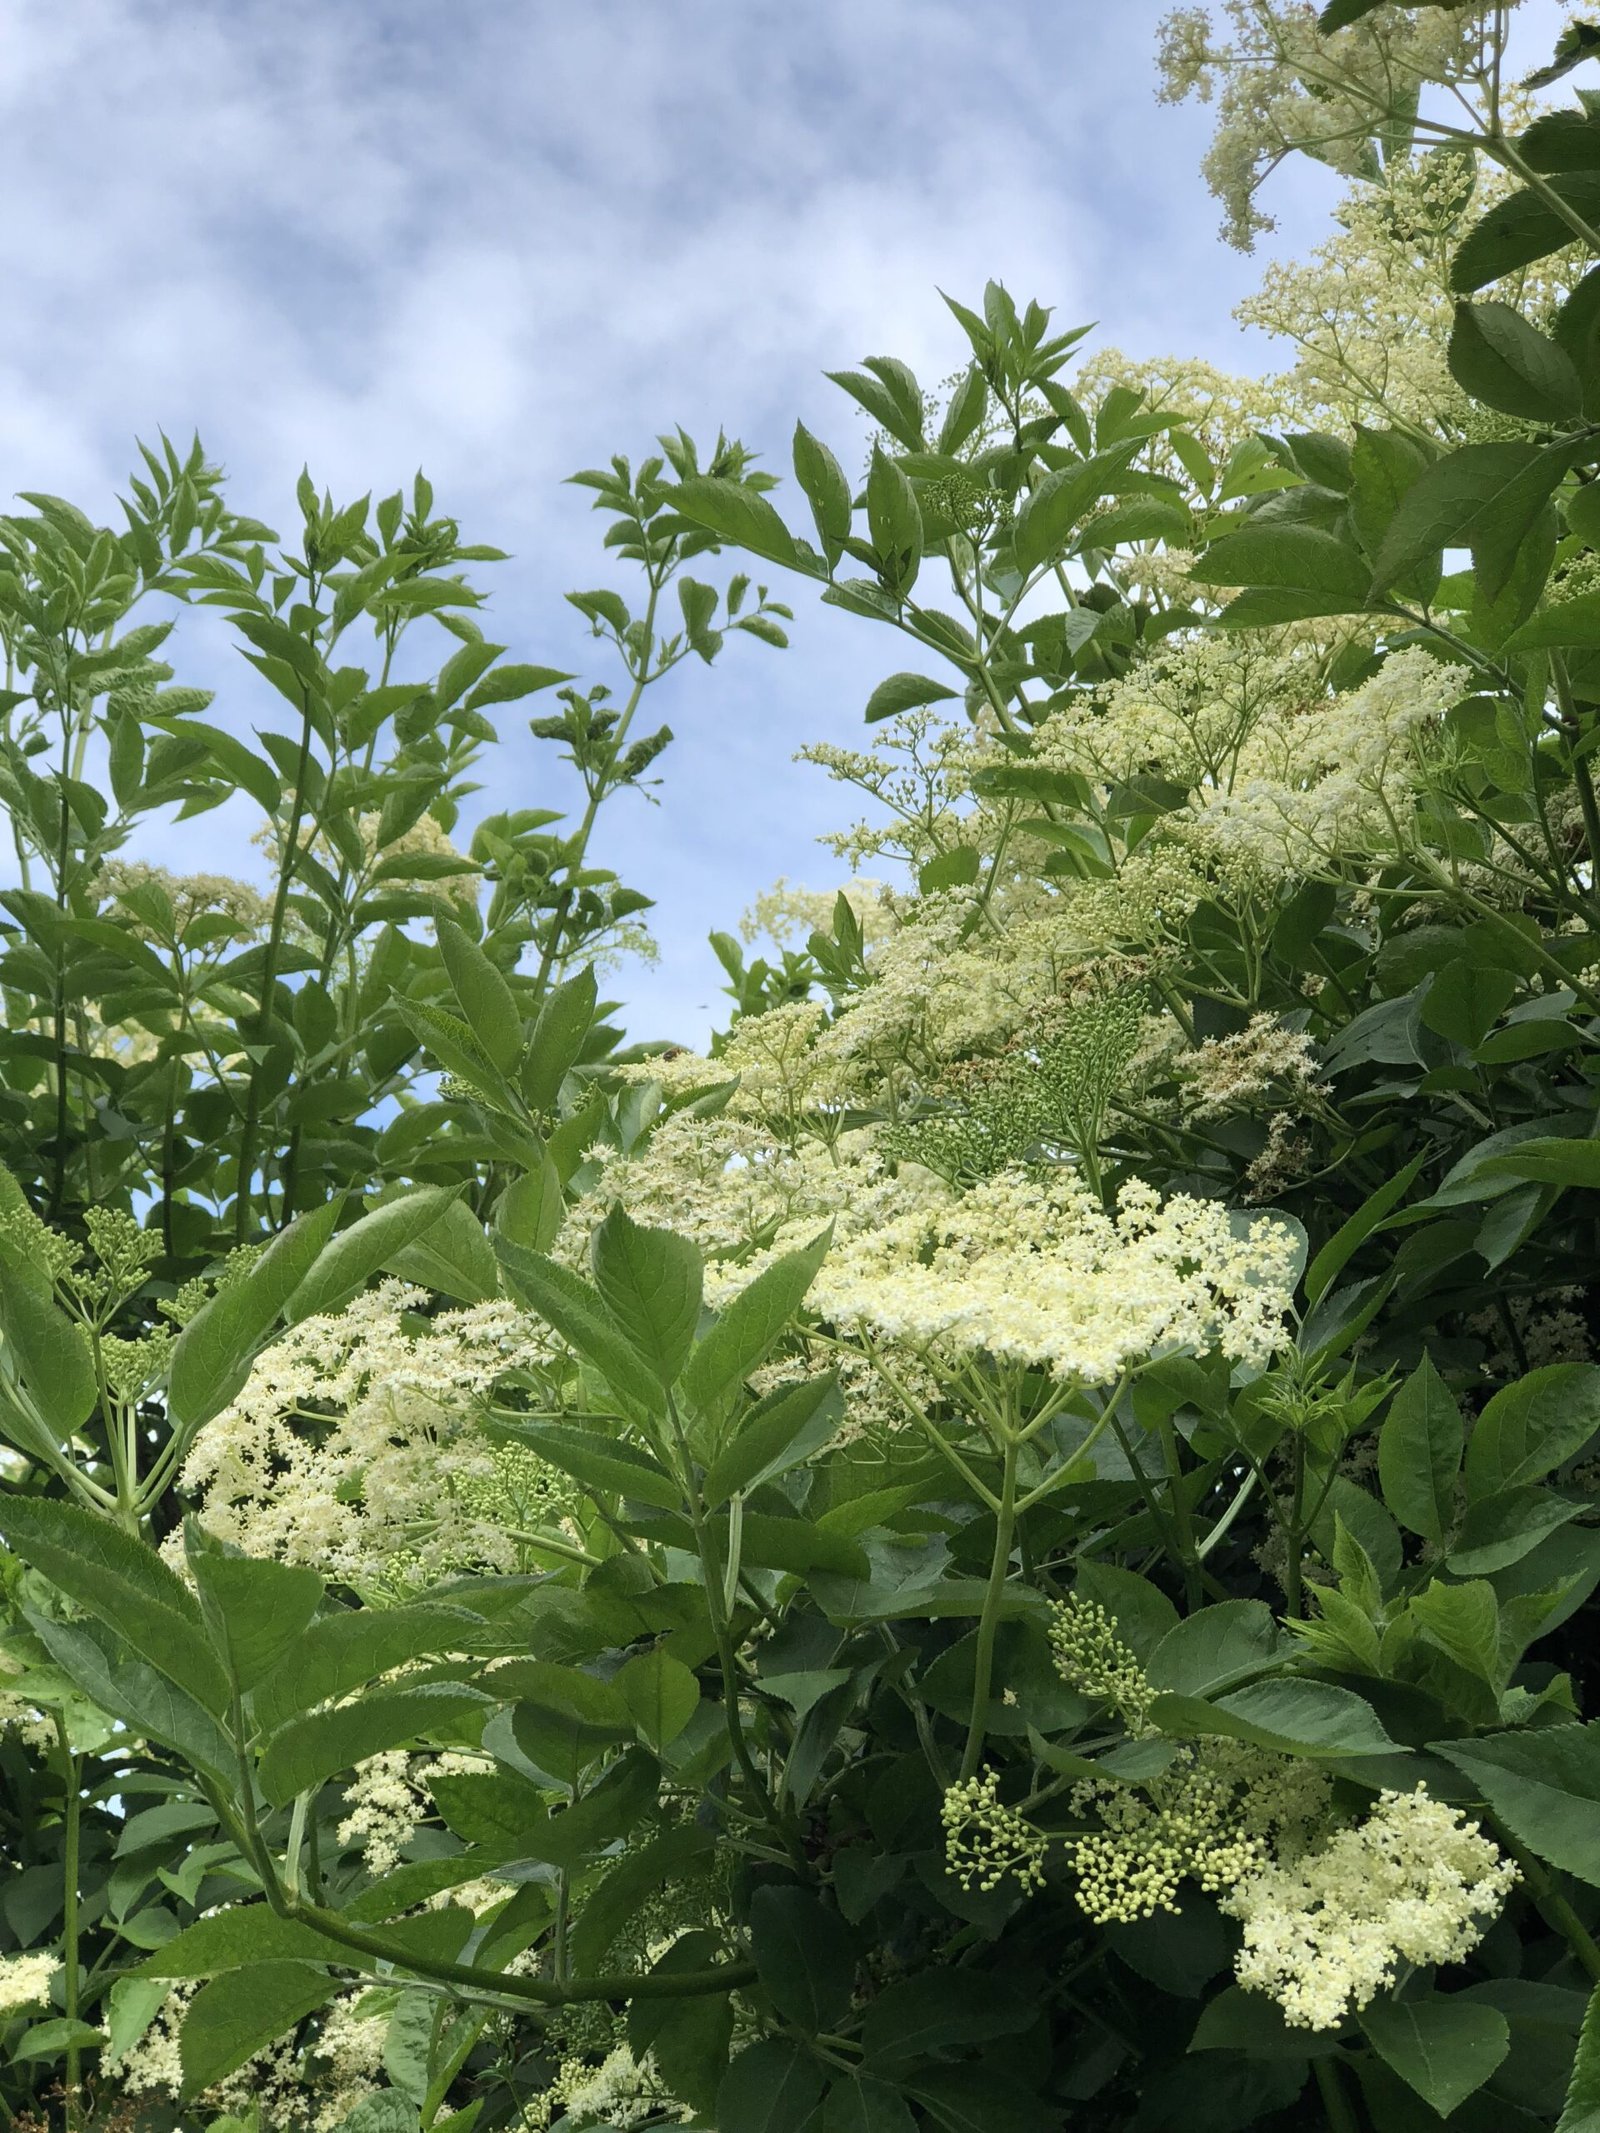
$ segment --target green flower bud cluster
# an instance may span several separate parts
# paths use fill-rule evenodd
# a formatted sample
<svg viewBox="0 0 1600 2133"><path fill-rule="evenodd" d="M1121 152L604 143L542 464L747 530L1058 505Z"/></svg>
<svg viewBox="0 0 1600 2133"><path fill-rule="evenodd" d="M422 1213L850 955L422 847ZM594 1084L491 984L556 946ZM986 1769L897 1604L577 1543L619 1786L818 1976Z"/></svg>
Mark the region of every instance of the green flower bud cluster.
<svg viewBox="0 0 1600 2133"><path fill-rule="evenodd" d="M1146 1008L1141 993L1124 990L1058 1009L997 1059L967 1062L947 1073L940 1093L944 1107L932 1115L891 1128L883 1141L888 1154L918 1163L955 1183L982 1179L1031 1155L1061 1148L1093 1154L1101 1142L1111 1106L1144 1039Z"/></svg>
<svg viewBox="0 0 1600 2133"><path fill-rule="evenodd" d="M991 1893L1008 1879L1017 1880L1024 1892L1044 1886L1044 1860L1050 1841L1016 1810L999 1802L999 1774L992 1770L947 1788L940 1806L948 1870L968 1892Z"/></svg>
<svg viewBox="0 0 1600 2133"><path fill-rule="evenodd" d="M1053 1605L1049 1637L1058 1670L1069 1685L1081 1693L1113 1707L1130 1734L1138 1736L1150 1733L1149 1709L1156 1693L1132 1649L1120 1638L1114 1620L1100 1603L1075 1594Z"/></svg>

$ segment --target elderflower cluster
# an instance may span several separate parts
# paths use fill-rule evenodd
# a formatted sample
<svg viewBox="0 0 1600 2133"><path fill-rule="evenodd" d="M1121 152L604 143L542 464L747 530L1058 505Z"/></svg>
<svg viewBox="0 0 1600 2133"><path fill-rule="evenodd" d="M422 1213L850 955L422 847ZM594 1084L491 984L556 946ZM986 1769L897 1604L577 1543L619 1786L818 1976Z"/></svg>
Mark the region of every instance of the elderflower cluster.
<svg viewBox="0 0 1600 2133"><path fill-rule="evenodd" d="M970 1892L991 1893L1009 1878L1018 1882L1024 1892L1043 1886L1048 1840L1017 1811L999 1800L999 1773L992 1770L948 1787L940 1801L946 1860L950 1873Z"/></svg>
<svg viewBox="0 0 1600 2133"><path fill-rule="evenodd" d="M207 1530L254 1553L306 1564L363 1587L385 1586L398 1563L424 1576L458 1568L516 1569L521 1561L510 1532L519 1522L515 1504L501 1504L508 1478L526 1495L528 1476L508 1467L481 1430L482 1413L498 1381L549 1360L548 1335L503 1300L444 1312L426 1323L413 1315L428 1299L423 1291L389 1279L355 1300L341 1314L309 1317L262 1354L236 1400L198 1433L182 1479ZM560 1519L572 1501L567 1483L553 1474L535 1477L541 1502L521 1507Z"/></svg>
<svg viewBox="0 0 1600 2133"><path fill-rule="evenodd" d="M1372 1815L1290 1862L1271 1861L1255 1868L1221 1898L1222 1908L1242 1923L1244 1943L1235 1968L1240 1984L1275 1998L1291 2026L1334 2029L1394 1982L1400 1962L1420 1966L1458 1962L1481 1938L1518 1878L1517 1870L1460 1810L1434 1800L1420 1784L1412 1794L1385 1791Z"/></svg>
<svg viewBox="0 0 1600 2133"><path fill-rule="evenodd" d="M886 810L890 820L877 824L859 823L849 830L825 836L822 843L854 868L888 853L919 866L954 841L960 830L977 758L974 730L946 719L935 706L902 713L882 724L869 751L854 750L833 744L813 743L799 750L796 758L824 769L836 781L854 786Z"/></svg>
<svg viewBox="0 0 1600 2133"><path fill-rule="evenodd" d="M1201 786L1229 788L1242 751L1258 724L1313 702L1322 691L1315 658L1276 632L1238 632L1174 639L1090 697L1067 697L1053 709L1034 736L1034 759L1110 784L1149 774L1191 790Z"/></svg>
<svg viewBox="0 0 1600 2133"><path fill-rule="evenodd" d="M1436 742L1444 715L1459 698L1466 681L1465 669L1439 662L1417 646L1391 654L1370 678L1351 691L1257 721L1241 746L1228 789L1203 789L1191 809L1193 832L1212 850L1247 851L1266 869L1290 874L1393 850L1428 776L1431 745Z"/></svg>
<svg viewBox="0 0 1600 2133"><path fill-rule="evenodd" d="M719 1308L776 1258L811 1241L831 1223L839 1242L876 1229L911 1208L937 1197L940 1187L930 1175L904 1170L893 1176L869 1131L846 1133L829 1143L807 1137L788 1144L762 1128L724 1116L705 1120L681 1112L668 1119L641 1150L623 1157L602 1149L595 1176L571 1212L553 1251L572 1266L584 1263L591 1229L613 1204L621 1203L638 1223L672 1229L692 1240L706 1257L706 1300Z"/></svg>
<svg viewBox="0 0 1600 2133"><path fill-rule="evenodd" d="M382 2087L383 2051L388 2028L388 2013L372 2011L365 1987L356 1987L337 1996L315 2019L314 2031L303 2039L291 2033L252 2056L234 2073L191 2100L205 2112L236 2115L272 2128L274 2133L336 2133L353 2110ZM176 1983L115 2067L120 2085L132 2095L163 2094L175 2101L185 2089L180 2042L186 2013L199 1988L198 1981Z"/></svg>
<svg viewBox="0 0 1600 2133"><path fill-rule="evenodd" d="M572 2129L603 2128L630 2129L666 2110L677 2122L690 2123L696 2114L676 2104L648 2056L638 2060L626 2043L618 2043L597 2067L581 2057L564 2060L548 2088L525 2108L522 2123L529 2133L542 2133L560 2113L563 2125Z"/></svg>
<svg viewBox="0 0 1600 2133"><path fill-rule="evenodd" d="M1490 11L1474 7L1416 9L1384 6L1328 36L1318 31L1318 8L1298 0L1223 0L1231 38L1219 37L1210 8L1187 6L1174 10L1161 25L1158 59L1162 100L1175 103L1195 94L1218 105L1218 129L1203 167L1210 188L1224 207L1224 236L1242 250L1275 225L1257 204L1260 185L1287 153L1300 151L1352 177L1377 173L1371 140L1426 83L1457 83L1468 95L1482 71Z"/></svg>
<svg viewBox="0 0 1600 2133"><path fill-rule="evenodd" d="M61 1966L58 1957L51 1951L0 1957L0 2015L45 2004L48 1999L51 1981Z"/></svg>
<svg viewBox="0 0 1600 2133"><path fill-rule="evenodd" d="M266 899L252 885L232 877L205 873L179 875L145 861L106 860L96 878L97 891L119 903L135 938L160 945L182 939L197 919L209 920L208 945L217 944L216 919L228 922L224 937L231 946L264 933L271 913Z"/></svg>
<svg viewBox="0 0 1600 2133"><path fill-rule="evenodd" d="M1111 1383L1130 1362L1158 1353L1220 1351L1239 1361L1263 1364L1282 1343L1298 1255L1288 1227L1267 1216L1238 1221L1219 1205L1178 1195L1163 1205L1154 1190L1133 1180L1121 1190L1116 1215L1108 1215L1073 1174L1008 1169L964 1194L933 1201L845 1241L829 1254L811 1294L814 1307L842 1327L951 1354L977 1350L1087 1384Z"/></svg>
<svg viewBox="0 0 1600 2133"><path fill-rule="evenodd" d="M804 947L813 931L831 935L838 895L843 894L868 946L883 938L891 924L884 883L869 877L857 877L833 892L814 892L781 879L759 895L741 917L739 929L742 940L749 945L764 937L781 947L793 945Z"/></svg>
<svg viewBox="0 0 1600 2133"><path fill-rule="evenodd" d="M1097 1816L1098 1830L1071 1843L1079 1906L1097 1923L1130 1922L1179 1908L1179 1889L1186 1878L1225 1901L1252 1875L1283 1859L1297 1859L1327 1822L1332 1783L1316 1765L1223 1740L1210 1740L1175 1750L1167 1769L1139 1785L1088 1779L1073 1787L1070 1797L1075 1812Z"/></svg>
<svg viewBox="0 0 1600 2133"><path fill-rule="evenodd" d="M1209 1039L1177 1062L1177 1074L1191 1100L1191 1116L1200 1120L1256 1107L1264 1097L1304 1104L1324 1086L1318 1080L1319 1062L1315 1045L1304 1033L1291 1030L1271 1013L1257 1013L1243 1029L1221 1038Z"/></svg>

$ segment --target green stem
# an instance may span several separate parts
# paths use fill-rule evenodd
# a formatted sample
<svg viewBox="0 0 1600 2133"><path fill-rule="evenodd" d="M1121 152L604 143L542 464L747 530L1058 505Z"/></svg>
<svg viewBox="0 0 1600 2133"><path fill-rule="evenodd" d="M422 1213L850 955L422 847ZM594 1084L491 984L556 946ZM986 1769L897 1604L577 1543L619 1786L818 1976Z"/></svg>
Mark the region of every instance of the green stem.
<svg viewBox="0 0 1600 2133"><path fill-rule="evenodd" d="M262 969L260 1010L256 1035L257 1044L264 1048L273 1012L278 965L282 950L288 900L306 808L306 794L313 736L309 687L304 694L302 724L287 834L282 857ZM240 1142L234 1225L236 1245L249 1241L254 1172L261 1117L260 1060L251 1061L246 1110Z"/></svg>
<svg viewBox="0 0 1600 2133"><path fill-rule="evenodd" d="M1286 1616L1297 1620L1302 1612L1302 1556L1303 1540L1302 1517L1305 1476L1305 1441L1303 1431L1297 1428L1293 1432L1291 1495L1289 1514L1284 1527L1286 1554L1284 1582Z"/></svg>
<svg viewBox="0 0 1600 2133"><path fill-rule="evenodd" d="M80 2017L79 1878L81 1799L78 1765L70 1745L63 1711L54 1714L61 1759L65 1796L63 1873L64 1895L64 2011L67 2022L76 2024ZM66 2049L66 2133L76 2133L82 2122L81 2076L81 2051L75 2040Z"/></svg>
<svg viewBox="0 0 1600 2133"><path fill-rule="evenodd" d="M1591 1980L1600 1985L1600 1948L1543 1863L1516 1840L1501 1822L1493 1824L1499 1842L1517 1864L1537 1910L1545 1920L1566 1942L1572 1953Z"/></svg>
<svg viewBox="0 0 1600 2133"><path fill-rule="evenodd" d="M1185 1588L1186 1611L1193 1614L1202 1603L1201 1571L1190 1507L1185 1492L1176 1431L1170 1416L1165 1416L1157 1423L1169 1480L1173 1527Z"/></svg>
<svg viewBox="0 0 1600 2133"><path fill-rule="evenodd" d="M1336 2062L1324 2056L1313 2061L1315 2077L1324 2108L1330 2133L1359 2133L1359 2123L1353 2106L1345 2090Z"/></svg>
<svg viewBox="0 0 1600 2133"><path fill-rule="evenodd" d="M1018 1447L1014 1437L1008 1434L1004 1449L1001 1490L990 1570L977 1633L971 1713L959 1777L964 1781L976 1774L986 1735L996 1640L1009 1571L1016 1523Z"/></svg>

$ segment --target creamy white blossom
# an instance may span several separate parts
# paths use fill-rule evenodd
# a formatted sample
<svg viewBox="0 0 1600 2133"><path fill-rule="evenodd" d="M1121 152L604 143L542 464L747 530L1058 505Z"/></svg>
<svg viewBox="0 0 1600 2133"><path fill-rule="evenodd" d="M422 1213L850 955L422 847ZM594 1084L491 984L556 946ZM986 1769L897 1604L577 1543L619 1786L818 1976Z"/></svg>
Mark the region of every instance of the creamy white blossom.
<svg viewBox="0 0 1600 2133"><path fill-rule="evenodd" d="M1343 1829L1297 1859L1262 1864L1221 1895L1221 1907L1242 1922L1244 1944L1235 1966L1240 1985L1272 1995L1294 2027L1334 2028L1395 1982L1400 1962L1418 1966L1458 1962L1482 1937L1518 1878L1516 1869L1461 1811L1431 1798L1421 1784L1412 1793L1384 1792L1368 1819Z"/></svg>
<svg viewBox="0 0 1600 2133"><path fill-rule="evenodd" d="M1110 1216L1071 1173L1010 1170L858 1235L828 1257L812 1291L813 1306L842 1326L948 1353L976 1350L1090 1384L1109 1384L1132 1362L1168 1351L1222 1352L1243 1362L1264 1363L1281 1343L1299 1255L1290 1227L1269 1215L1237 1220L1220 1204L1179 1196L1162 1203L1153 1188L1134 1182L1122 1189L1116 1214Z"/></svg>

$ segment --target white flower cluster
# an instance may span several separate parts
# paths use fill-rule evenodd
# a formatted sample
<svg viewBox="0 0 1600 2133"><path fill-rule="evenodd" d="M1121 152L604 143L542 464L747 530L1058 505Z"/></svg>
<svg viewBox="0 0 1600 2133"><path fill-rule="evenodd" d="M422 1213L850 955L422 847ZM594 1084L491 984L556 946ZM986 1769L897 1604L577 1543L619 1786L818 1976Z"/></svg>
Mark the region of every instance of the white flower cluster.
<svg viewBox="0 0 1600 2133"><path fill-rule="evenodd" d="M47 2001L51 1980L61 1967L59 1959L53 1952L43 1951L0 1958L0 2014L42 2005Z"/></svg>
<svg viewBox="0 0 1600 2133"><path fill-rule="evenodd" d="M1459 699L1467 679L1464 668L1440 663L1419 647L1390 654L1375 674L1354 690L1257 720L1238 752L1230 786L1202 788L1192 808L1193 831L1209 845L1250 851L1264 868L1286 874L1316 870L1367 853L1388 853L1402 838L1416 796L1427 781L1430 750L1445 713Z"/></svg>
<svg viewBox="0 0 1600 2133"><path fill-rule="evenodd" d="M1162 1205L1154 1189L1135 1180L1122 1188L1116 1215L1108 1215L1070 1172L1001 1171L958 1199L951 1195L858 1234L830 1254L811 1292L814 1306L838 1325L944 1352L974 1351L1046 1368L1055 1376L1095 1385L1113 1382L1128 1363L1160 1353L1221 1351L1236 1360L1262 1365L1282 1343L1298 1257L1289 1227L1267 1215L1242 1223L1219 1204L1178 1196Z"/></svg>
<svg viewBox="0 0 1600 2133"><path fill-rule="evenodd" d="M1177 101L1195 93L1218 102L1218 129L1204 167L1211 190L1225 208L1224 234L1247 250L1257 234L1274 226L1256 202L1261 182L1288 152L1299 150L1352 176L1376 170L1371 139L1423 84L1442 82L1467 86L1482 76L1488 10L1478 7L1415 9L1384 6L1331 36L1318 33L1318 8L1301 0L1224 0L1232 42L1219 40L1208 8L1179 7L1161 25L1159 62L1164 100Z"/></svg>
<svg viewBox="0 0 1600 2133"><path fill-rule="evenodd" d="M515 1570L520 1559L504 1524L485 1514L501 1478L494 1451L479 1427L483 1407L497 1380L549 1358L548 1336L539 1325L502 1300L441 1313L428 1324L406 1316L427 1300L424 1292L392 1280L383 1282L337 1315L309 1317L260 1356L237 1399L198 1433L182 1481L208 1531L253 1553L301 1563L364 1587L384 1583L399 1565L425 1576L468 1566Z"/></svg>
<svg viewBox="0 0 1600 2133"><path fill-rule="evenodd" d="M211 2111L236 2115L273 2128L275 2133L335 2133L355 2107L382 2087L382 2058L388 2026L388 2012L373 2012L365 1986L340 1994L318 2018L315 2036L304 2044L293 2034L277 2040L194 2101ZM133 2096L162 2092L176 2100L184 2088L180 2037L186 2012L200 1986L187 1980L174 1986L143 2031L114 2066L120 2085Z"/></svg>
<svg viewBox="0 0 1600 2133"><path fill-rule="evenodd" d="M526 2108L523 2123L530 2133L542 2133L559 2111L564 2113L562 2124L573 2129L601 2128L632 2129L664 2111L679 2122L690 2123L696 2114L675 2104L648 2056L641 2063L626 2044L617 2044L597 2067L580 2058L565 2059L550 2086Z"/></svg>
<svg viewBox="0 0 1600 2133"><path fill-rule="evenodd" d="M577 1267L585 1263L592 1226L618 1202L641 1224L670 1228L690 1238L706 1256L706 1300L719 1308L777 1257L810 1241L831 1222L839 1241L876 1227L939 1193L938 1182L920 1171L892 1175L874 1147L870 1132L850 1132L829 1143L809 1136L786 1140L761 1127L725 1116L706 1119L680 1113L670 1118L638 1153L624 1157L597 1150L603 1160L589 1189L570 1213L555 1253Z"/></svg>
<svg viewBox="0 0 1600 2133"><path fill-rule="evenodd" d="M1205 1042L1177 1062L1177 1074L1190 1098L1195 1119L1205 1119L1255 1107L1276 1092L1281 1100L1304 1103L1318 1091L1319 1062L1314 1044L1302 1033L1289 1030L1271 1013L1254 1015L1243 1030Z"/></svg>
<svg viewBox="0 0 1600 2133"><path fill-rule="evenodd" d="M1516 1869L1463 1813L1433 1799L1420 1784L1413 1793L1384 1792L1374 1813L1291 1862L1263 1864L1222 1895L1220 1907L1243 1923L1244 1944L1235 1967L1240 1985L1272 1995L1292 2026L1333 2029L1395 1981L1398 1964L1435 1965L1460 1960L1480 1939L1518 1878Z"/></svg>

